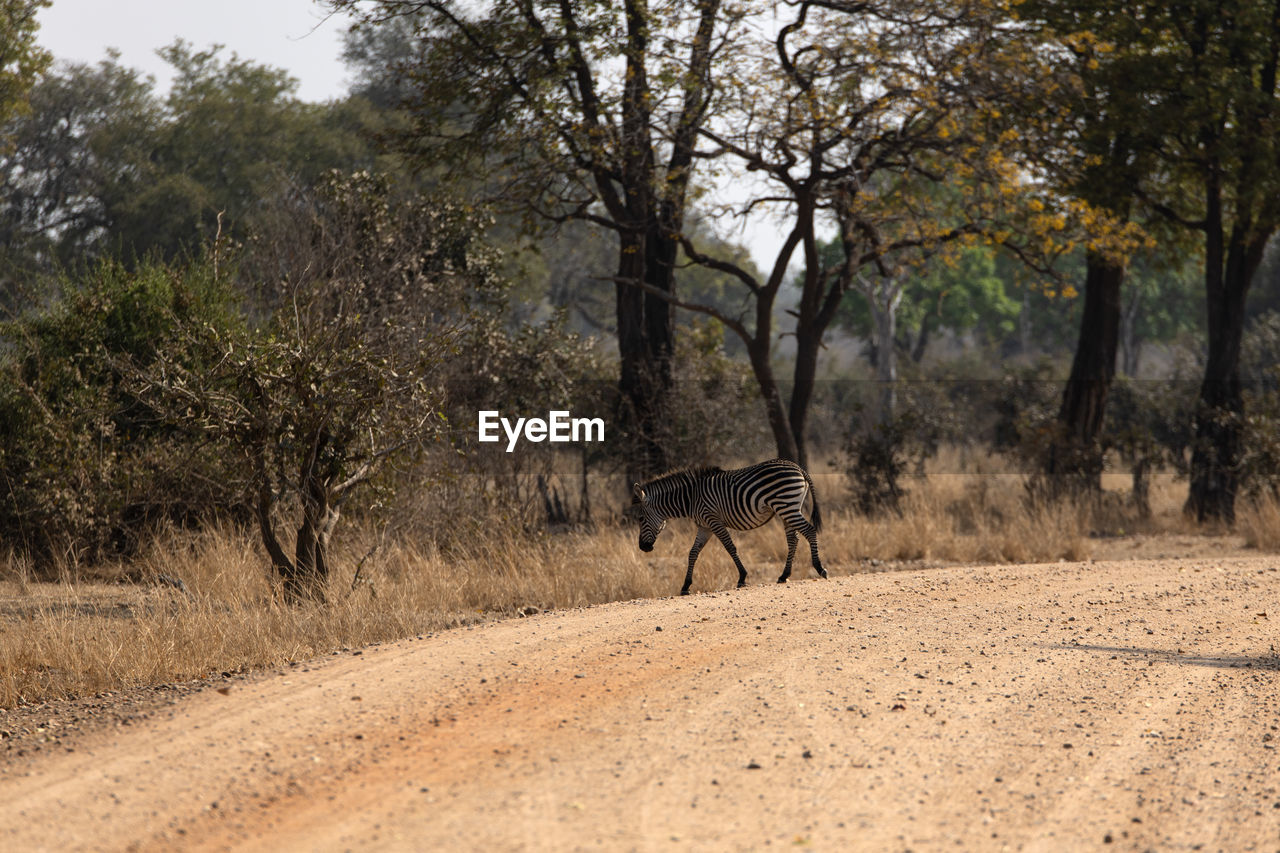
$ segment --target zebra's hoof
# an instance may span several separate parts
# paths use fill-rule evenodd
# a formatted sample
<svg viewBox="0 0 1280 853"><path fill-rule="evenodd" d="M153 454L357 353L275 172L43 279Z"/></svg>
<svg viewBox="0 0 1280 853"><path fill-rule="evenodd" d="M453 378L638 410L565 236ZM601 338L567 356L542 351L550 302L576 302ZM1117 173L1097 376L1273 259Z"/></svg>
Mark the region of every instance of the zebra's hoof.
<svg viewBox="0 0 1280 853"><path fill-rule="evenodd" d="M680 591L680 596L685 596L689 595L689 590L686 588Z"/></svg>
<svg viewBox="0 0 1280 853"><path fill-rule="evenodd" d="M821 578L826 579L828 578L828 572L824 569L818 569L818 573Z"/></svg>
<svg viewBox="0 0 1280 853"><path fill-rule="evenodd" d="M786 576L782 576L777 579L777 583L780 584L784 584L787 582L788 578Z"/></svg>

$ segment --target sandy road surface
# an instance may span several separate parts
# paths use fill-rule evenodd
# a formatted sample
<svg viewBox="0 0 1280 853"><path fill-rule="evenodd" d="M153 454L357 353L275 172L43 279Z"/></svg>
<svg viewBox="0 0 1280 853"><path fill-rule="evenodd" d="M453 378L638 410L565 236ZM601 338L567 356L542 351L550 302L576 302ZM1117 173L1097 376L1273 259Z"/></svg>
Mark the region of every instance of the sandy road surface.
<svg viewBox="0 0 1280 853"><path fill-rule="evenodd" d="M0 849L577 849L1127 849L1280 850L1280 559L1255 558L941 569L850 577L548 614L385 646L192 697L141 725L85 735L74 751L42 758L0 776Z"/></svg>

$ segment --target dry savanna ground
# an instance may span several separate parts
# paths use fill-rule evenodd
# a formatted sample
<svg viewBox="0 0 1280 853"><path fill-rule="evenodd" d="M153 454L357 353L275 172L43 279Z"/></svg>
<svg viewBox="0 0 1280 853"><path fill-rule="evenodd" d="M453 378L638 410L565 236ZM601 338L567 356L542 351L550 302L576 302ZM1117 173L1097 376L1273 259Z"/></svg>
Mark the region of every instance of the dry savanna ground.
<svg viewBox="0 0 1280 853"><path fill-rule="evenodd" d="M1234 533L1190 528L1178 511L1185 485L1163 477L1153 490L1154 518L1138 522L1117 497L1102 507L1027 508L1017 476L982 470L915 482L903 515L867 520L827 504L823 554L834 581L774 585L786 548L776 524L738 538L753 590L731 591L737 573L718 548L703 551L691 600L675 600L693 530L677 523L649 556L637 551L633 529L611 525L536 539L493 534L447 553L405 541L386 543L359 571L334 578L326 605L283 607L262 576L263 559L251 534L227 529L157 537L142 558L105 579L36 583L14 558L0 587L0 784L13 848L294 846L313 850L353 847L646 848L676 842L750 849L769 844L874 849L945 846L1062 849L1067 842L1163 849L1276 849L1280 839L1280 797L1274 785L1278 662L1274 637L1280 514L1272 503L1244 507ZM344 549L346 566L368 553L368 538L354 534ZM617 820L618 802L638 808ZM417 642L369 649L406 636ZM155 580L181 578L185 591Z"/></svg>

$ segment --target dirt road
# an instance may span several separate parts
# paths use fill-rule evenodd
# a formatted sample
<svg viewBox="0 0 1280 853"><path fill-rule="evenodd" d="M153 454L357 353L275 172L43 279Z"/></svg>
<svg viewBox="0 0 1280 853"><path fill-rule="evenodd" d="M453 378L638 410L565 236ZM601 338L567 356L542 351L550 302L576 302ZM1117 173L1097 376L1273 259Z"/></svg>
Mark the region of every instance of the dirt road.
<svg viewBox="0 0 1280 853"><path fill-rule="evenodd" d="M87 733L71 750L7 768L0 778L0 849L139 849L668 850L791 849L848 850L1280 849L1280 559L1263 558L955 568L847 577L539 615L349 654L192 697L140 725Z"/></svg>

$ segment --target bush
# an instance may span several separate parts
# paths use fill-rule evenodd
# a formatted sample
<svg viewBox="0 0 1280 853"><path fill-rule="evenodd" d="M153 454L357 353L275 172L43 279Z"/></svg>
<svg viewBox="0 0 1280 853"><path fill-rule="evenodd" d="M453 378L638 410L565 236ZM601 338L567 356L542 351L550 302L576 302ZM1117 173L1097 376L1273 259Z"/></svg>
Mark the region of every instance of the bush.
<svg viewBox="0 0 1280 853"><path fill-rule="evenodd" d="M1266 498L1273 502L1280 500L1280 366L1270 369L1268 379L1255 385L1256 391L1246 394L1246 407L1243 426L1242 486L1246 495L1252 499Z"/></svg>
<svg viewBox="0 0 1280 853"><path fill-rule="evenodd" d="M1175 380L1155 382L1118 377L1112 385L1108 399L1106 423L1101 441L1106 449L1115 450L1130 469L1133 503L1140 517L1150 517L1149 490L1151 473L1167 464L1183 474L1186 469L1186 451L1193 439L1193 425L1189 413L1194 409L1196 394L1195 383Z"/></svg>
<svg viewBox="0 0 1280 853"><path fill-rule="evenodd" d="M0 361L0 428L7 437L0 449L0 536L12 547L40 557L69 556L74 562L133 549L140 529L163 518L185 523L227 498L219 459L197 455L197 445L159 416L130 379L167 348L173 361L194 368L199 357L175 335L179 325L196 324L223 327L232 323L229 296L206 260L179 267L146 261L133 270L109 260L64 283L62 293L48 308L27 314L2 327L6 351Z"/></svg>
<svg viewBox="0 0 1280 853"><path fill-rule="evenodd" d="M865 405L855 404L854 426L849 431L840 461L832 464L843 468L849 483L855 508L864 515L875 515L886 511L901 513L901 501L907 493L900 482L907 475L923 476L925 463L935 456L943 443L957 443L957 438L963 431L964 418L960 410L947 397L945 383L913 383L903 387L898 395L898 406L889 420L865 418Z"/></svg>

